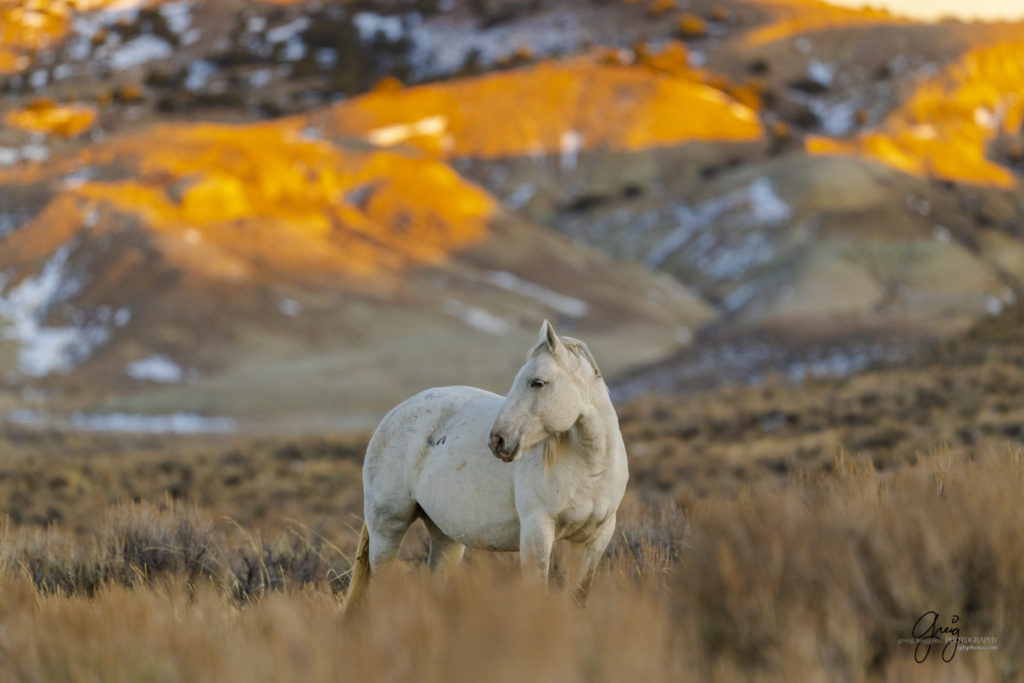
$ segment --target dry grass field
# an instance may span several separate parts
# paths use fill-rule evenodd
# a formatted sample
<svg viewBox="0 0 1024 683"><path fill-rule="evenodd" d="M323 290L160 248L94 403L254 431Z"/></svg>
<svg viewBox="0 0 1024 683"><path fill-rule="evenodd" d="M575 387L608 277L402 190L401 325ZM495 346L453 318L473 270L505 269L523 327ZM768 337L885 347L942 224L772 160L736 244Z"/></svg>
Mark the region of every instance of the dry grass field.
<svg viewBox="0 0 1024 683"><path fill-rule="evenodd" d="M344 617L339 610L360 520L360 465L368 434L349 434L288 440L229 436L177 437L82 434L12 427L0 428L0 681L241 681L412 680L462 681L781 680L1020 680L1024 605L1024 455L1020 389L1024 384L1020 314L1013 311L897 367L794 385L773 378L758 386L691 395L652 396L618 406L632 472L617 531L587 607L578 608L567 595L569 553L559 549L551 594L520 584L515 555L476 552L446 581L425 571L425 534L417 527L406 541L404 564L376 579L363 610ZM960 642L914 647L916 635L959 633Z"/></svg>
<svg viewBox="0 0 1024 683"><path fill-rule="evenodd" d="M620 407L634 472L618 529L588 605L581 609L568 597L565 552L556 556L555 591L549 595L520 584L515 556L470 551L463 566L445 582L426 572L424 533L406 540L406 564L378 578L362 611L343 617L339 610L359 522L361 457L366 435L283 441L227 438L118 437L7 429L0 472L0 681L224 681L421 680L453 681L788 680L1019 680L1024 669L1020 651L1024 602L1024 517L1024 448L986 427L990 411L954 409L972 401L973 376L1006 359L989 352L973 368L964 360L943 404L915 399L922 383L943 381L928 364L799 387L773 385L681 399L651 398ZM959 628L960 645L906 645L920 616L934 611L936 627ZM974 434L970 439L928 441L896 407L904 403L938 434ZM760 414L784 404L781 420ZM947 365L955 348L933 355ZM864 392L878 394L873 401L852 400Z"/></svg>
<svg viewBox="0 0 1024 683"><path fill-rule="evenodd" d="M322 537L306 526L283 524L272 534L254 533L195 505L171 500L118 504L92 518L93 528L75 533L60 523L44 528L4 521L0 549L0 679L7 681L74 681L551 680L1018 680L1024 604L1024 512L1018 502L1024 481L1024 450L1010 447L962 455L939 451L893 471L877 472L868 459L837 452L830 469L762 481L731 497L715 492L684 507L672 502L653 504L634 491L624 507L620 529L587 607L578 609L565 592L542 593L520 583L513 557L470 552L467 563L445 582L422 569L422 544L410 542L410 564L378 578L363 609L344 618L338 610L351 544ZM956 652L935 645L920 664L911 645L901 644L922 614L934 610L944 626L956 615L962 642ZM967 638L983 638L996 650L969 650Z"/></svg>

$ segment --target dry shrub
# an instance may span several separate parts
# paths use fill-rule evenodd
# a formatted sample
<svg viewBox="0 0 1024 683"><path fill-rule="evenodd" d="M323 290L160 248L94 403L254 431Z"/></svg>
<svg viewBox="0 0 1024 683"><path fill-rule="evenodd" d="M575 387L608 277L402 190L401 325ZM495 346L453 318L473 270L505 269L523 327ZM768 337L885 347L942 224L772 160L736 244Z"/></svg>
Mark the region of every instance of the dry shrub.
<svg viewBox="0 0 1024 683"><path fill-rule="evenodd" d="M447 580L428 574L417 561L376 575L363 609L344 618L337 607L345 555L315 532L298 525L270 540L176 503L120 506L107 514L109 527L94 540L61 536L58 530L3 529L0 575L0 680L136 681L422 680L426 681L763 680L1018 680L1023 672L1016 649L1023 636L1019 615L1024 612L1024 512L1018 501L1024 481L1024 450L1007 448L932 452L903 467L878 472L870 460L838 450L828 469L804 470L744 487L738 495L666 500L632 489L621 510L619 533L600 572L587 608L579 609L562 586L549 593L520 581L516 556L473 551ZM936 647L924 664L915 663L913 646L896 642L910 636L915 619L932 609L945 625L957 614L962 636L996 638L997 651L960 651L947 664ZM109 579L89 591L71 579L55 591L26 569L25 558L35 558L37 575L74 576L76 562L96 556ZM250 586L240 588L237 568L245 557L257 567ZM120 572L123 565L135 567L131 581Z"/></svg>
<svg viewBox="0 0 1024 683"><path fill-rule="evenodd" d="M914 621L927 610L937 610L944 624L958 614L962 636L997 636L1003 653L965 652L954 659L955 667L941 671L975 672L974 681L992 675L997 664L1015 662L1011 651L1022 635L1018 616L1024 609L1024 511L1017 502L1024 482L1024 453L1018 448L998 453L979 453L974 461L939 452L913 467L886 474L876 472L868 459L851 459L843 450L837 454L833 473L808 477L799 485L754 493L735 501L709 500L697 507L693 519L692 548L674 579L676 610L700 636L709 672L720 666L784 678L791 673L823 671L834 677L845 671L860 672L855 678L888 677L912 662L912 646L898 645L896 639L910 637ZM943 665L935 652L926 666Z"/></svg>
<svg viewBox="0 0 1024 683"><path fill-rule="evenodd" d="M119 505L109 511L103 528L105 545L115 567L115 576L122 583L129 586L138 580L149 581L159 576L170 574L185 576L190 582L202 577L217 577L222 561L215 539L212 521L195 507L179 503L168 497L161 506L145 502Z"/></svg>
<svg viewBox="0 0 1024 683"><path fill-rule="evenodd" d="M159 505L145 502L118 504L104 514L104 524L96 535L73 536L59 527L14 526L5 517L0 524L0 574L26 576L44 594L95 596L99 590L115 585L133 587L179 581L193 590L201 582L236 600L247 601L270 592L314 586L337 593L345 589L349 562L344 552L318 532L294 522L277 535L267 538L243 529L230 519L216 523L201 509L167 498Z"/></svg>
<svg viewBox="0 0 1024 683"><path fill-rule="evenodd" d="M228 586L233 597L238 600L246 601L261 597L271 591L285 591L290 588L314 586L329 591L333 594L341 593L347 588L350 560L344 552L321 533L293 521L289 526L287 535L269 541L246 531L237 525L233 525L236 537L228 563L229 567Z"/></svg>
<svg viewBox="0 0 1024 683"><path fill-rule="evenodd" d="M27 578L44 594L76 594L93 595L111 579L111 570L108 558L94 539L86 540L73 538L56 528L13 527L5 516L0 523L0 574L17 575Z"/></svg>

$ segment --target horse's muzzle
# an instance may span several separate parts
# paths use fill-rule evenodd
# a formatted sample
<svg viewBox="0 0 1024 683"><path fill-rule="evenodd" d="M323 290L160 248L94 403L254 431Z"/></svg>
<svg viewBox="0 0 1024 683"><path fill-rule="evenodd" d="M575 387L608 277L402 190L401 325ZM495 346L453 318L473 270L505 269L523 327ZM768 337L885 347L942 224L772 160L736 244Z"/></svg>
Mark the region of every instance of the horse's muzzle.
<svg viewBox="0 0 1024 683"><path fill-rule="evenodd" d="M492 431L489 441L489 448L495 456L506 463L514 460L519 450L519 443L509 444L501 434Z"/></svg>

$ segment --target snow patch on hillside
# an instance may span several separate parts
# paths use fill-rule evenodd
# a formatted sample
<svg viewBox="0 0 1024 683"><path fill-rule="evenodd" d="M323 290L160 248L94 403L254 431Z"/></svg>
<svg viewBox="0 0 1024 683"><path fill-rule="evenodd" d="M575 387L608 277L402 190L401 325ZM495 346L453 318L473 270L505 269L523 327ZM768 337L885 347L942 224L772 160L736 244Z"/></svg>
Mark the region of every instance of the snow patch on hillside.
<svg viewBox="0 0 1024 683"><path fill-rule="evenodd" d="M36 411L24 410L15 410L4 414L4 420L16 424L37 427L94 432L199 434L208 433L229 433L237 431L239 425L235 419L223 417L205 417L191 413L179 412L167 415L145 415L125 413L90 414L78 413L67 419Z"/></svg>
<svg viewBox="0 0 1024 683"><path fill-rule="evenodd" d="M644 259L650 267L658 267L678 253L712 279L719 280L739 277L752 266L768 262L774 255L773 240L764 229L783 224L792 217L791 207L776 194L771 182L765 178L759 178L748 186L704 202L692 208L678 205L676 212L681 225L653 245Z"/></svg>
<svg viewBox="0 0 1024 683"><path fill-rule="evenodd" d="M277 306L279 313L288 317L296 317L301 314L303 308L301 302L286 297L279 300Z"/></svg>
<svg viewBox="0 0 1024 683"><path fill-rule="evenodd" d="M72 31L85 41L90 41L96 33L102 29L109 28L121 23L128 25L137 24L139 12L138 8L139 2L124 2L120 3L114 3L101 10L79 13L75 13L72 18Z"/></svg>
<svg viewBox="0 0 1024 683"><path fill-rule="evenodd" d="M858 108L857 104L851 101L844 101L829 103L816 98L808 100L808 106L821 122L822 127L827 134L835 137L844 136L855 129Z"/></svg>
<svg viewBox="0 0 1024 683"><path fill-rule="evenodd" d="M267 31L265 36L267 41L274 44L287 42L297 37L311 26L311 20L307 17L300 17L288 23L274 28Z"/></svg>
<svg viewBox="0 0 1024 683"><path fill-rule="evenodd" d="M0 339L14 340L19 343L18 364L20 371L30 376L41 377L56 372L66 372L89 357L94 349L108 341L110 334L105 319L85 324L84 319L72 326L47 326L46 321L53 306L68 300L81 289L82 280L67 272L66 267L71 249L70 245L63 245L49 260L38 275L25 278L5 293L6 282L0 278L0 317L7 319L11 325L0 331Z"/></svg>
<svg viewBox="0 0 1024 683"><path fill-rule="evenodd" d="M50 153L48 148L43 144L30 142L18 148L6 147L0 147L0 167L4 167L11 166L21 161L32 162L39 162L44 161L48 158Z"/></svg>
<svg viewBox="0 0 1024 683"><path fill-rule="evenodd" d="M184 84L185 88L191 91L197 91L203 88L208 82L217 72L217 67L213 62L203 59L193 61L189 64Z"/></svg>
<svg viewBox="0 0 1024 683"><path fill-rule="evenodd" d="M524 280L511 273L500 271L491 271L485 275L486 282L494 286L536 301L560 313L576 318L583 317L588 312L589 306L585 301L561 294L536 283Z"/></svg>
<svg viewBox="0 0 1024 683"><path fill-rule="evenodd" d="M124 44L113 52L107 59L109 65L116 70L125 70L135 68L148 62L169 57L173 54L174 49L171 44L160 38L150 35L141 35Z"/></svg>
<svg viewBox="0 0 1024 683"><path fill-rule="evenodd" d="M834 67L817 60L812 60L808 68L808 77L812 80L822 85L827 87L832 85L834 78Z"/></svg>
<svg viewBox="0 0 1024 683"><path fill-rule="evenodd" d="M414 78L420 79L451 74L464 65L470 55L475 55L481 65L488 66L500 58L511 55L524 48L537 57L568 52L586 42L591 36L591 30L577 9L554 3L552 7L517 18L513 21L482 29L474 17L442 14L426 20L407 35L414 45L410 63L414 65Z"/></svg>
<svg viewBox="0 0 1024 683"><path fill-rule="evenodd" d="M125 371L131 377L138 380L145 380L163 383L176 383L181 381L183 377L183 371L173 360L163 354L157 354L131 362L126 367Z"/></svg>
<svg viewBox="0 0 1024 683"><path fill-rule="evenodd" d="M73 428L84 431L185 434L190 433L229 433L237 430L237 421L231 418L219 417L209 418L195 414L180 412L168 415L143 415L123 413L97 414L77 414L72 417L71 422Z"/></svg>
<svg viewBox="0 0 1024 683"><path fill-rule="evenodd" d="M373 42L378 34L382 34L388 42L396 42L404 36L405 32L402 17L398 16L387 16L367 11L353 14L353 22L360 35L360 39L364 42Z"/></svg>
<svg viewBox="0 0 1024 683"><path fill-rule="evenodd" d="M0 239L13 232L18 228L22 221L14 214L0 213ZM1 292L3 283L0 279L0 290Z"/></svg>
<svg viewBox="0 0 1024 683"><path fill-rule="evenodd" d="M532 198L537 194L537 189L535 185L531 183L524 183L517 187L515 191L506 198L505 203L511 210L517 210L522 208L527 205Z"/></svg>
<svg viewBox="0 0 1024 683"><path fill-rule="evenodd" d="M511 325L504 319L480 308L468 305L453 299L449 299L443 303L443 308L446 313L461 320L472 328L485 333L495 335L501 335L506 333L511 329Z"/></svg>
<svg viewBox="0 0 1024 683"><path fill-rule="evenodd" d="M562 171L572 171L576 169L578 161L578 156L583 146L583 137L578 131L572 130L563 132L560 139L560 164Z"/></svg>
<svg viewBox="0 0 1024 683"><path fill-rule="evenodd" d="M181 0L174 2L168 2L160 5L158 11L167 24L168 28L174 33L179 36L183 36L190 29L192 21L192 7L190 2Z"/></svg>

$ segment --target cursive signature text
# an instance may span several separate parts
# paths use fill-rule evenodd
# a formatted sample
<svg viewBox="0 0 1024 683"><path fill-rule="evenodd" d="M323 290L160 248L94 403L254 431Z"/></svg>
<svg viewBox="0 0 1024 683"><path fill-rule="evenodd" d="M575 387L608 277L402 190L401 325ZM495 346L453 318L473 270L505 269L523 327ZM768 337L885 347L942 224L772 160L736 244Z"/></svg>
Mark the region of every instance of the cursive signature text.
<svg viewBox="0 0 1024 683"><path fill-rule="evenodd" d="M941 657L944 662L951 662L956 655L960 637L959 620L959 615L953 615L950 621L950 625L940 625L938 612L931 610L921 615L914 623L912 634L916 641L914 656L917 663L922 663L928 658L933 645L945 643L941 651Z"/></svg>

